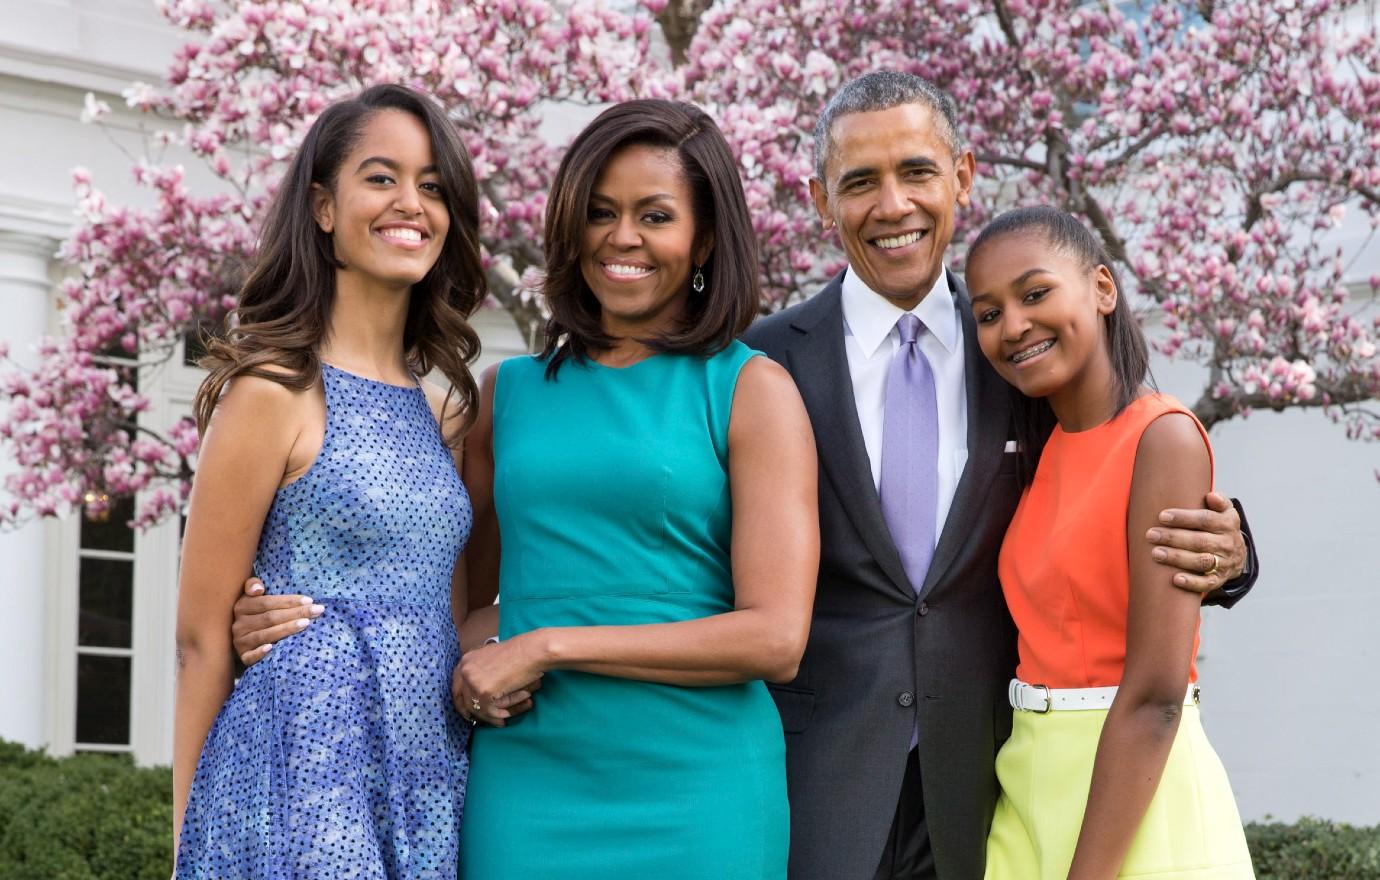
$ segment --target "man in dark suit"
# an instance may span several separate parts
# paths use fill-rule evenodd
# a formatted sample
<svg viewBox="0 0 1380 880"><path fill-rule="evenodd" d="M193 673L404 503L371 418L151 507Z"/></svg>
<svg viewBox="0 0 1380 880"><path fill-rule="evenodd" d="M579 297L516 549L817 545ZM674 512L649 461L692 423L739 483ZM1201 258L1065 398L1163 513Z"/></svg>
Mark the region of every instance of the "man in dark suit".
<svg viewBox="0 0 1380 880"><path fill-rule="evenodd" d="M997 553L1020 494L1007 388L979 352L964 282L943 267L957 209L968 206L976 162L959 146L954 101L923 78L875 72L848 83L827 105L815 133L816 173L810 189L825 229L837 231L850 265L812 299L756 323L743 339L789 369L800 389L814 426L821 464L820 503L822 554L811 637L797 679L772 688L785 728L792 831L791 880L869 880L873 878L982 878L986 836L998 794L993 759L1012 726L1006 688L1016 666L1016 635L997 580ZM1210 510L1171 512L1181 529L1160 528L1158 554L1184 570L1179 585L1205 591L1242 572L1247 553L1238 516L1225 499L1209 495ZM905 356L920 373L898 378Z"/></svg>

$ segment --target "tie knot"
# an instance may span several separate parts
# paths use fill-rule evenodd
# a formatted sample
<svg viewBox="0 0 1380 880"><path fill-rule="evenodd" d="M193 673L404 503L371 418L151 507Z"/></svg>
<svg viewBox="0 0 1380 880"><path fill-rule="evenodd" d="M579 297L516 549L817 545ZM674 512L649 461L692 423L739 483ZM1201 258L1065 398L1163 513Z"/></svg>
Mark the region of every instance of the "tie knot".
<svg viewBox="0 0 1380 880"><path fill-rule="evenodd" d="M910 313L905 313L898 319L897 326L901 344L915 343L923 327L923 325L918 317Z"/></svg>

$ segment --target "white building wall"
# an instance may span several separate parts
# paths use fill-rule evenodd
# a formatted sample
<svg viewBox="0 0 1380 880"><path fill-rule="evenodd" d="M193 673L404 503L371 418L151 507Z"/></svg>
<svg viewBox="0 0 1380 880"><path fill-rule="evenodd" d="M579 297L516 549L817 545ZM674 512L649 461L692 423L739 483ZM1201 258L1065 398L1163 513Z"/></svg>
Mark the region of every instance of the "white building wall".
<svg viewBox="0 0 1380 880"><path fill-rule="evenodd" d="M1251 595L1230 611L1204 609L1199 671L1204 693L1202 712L1207 732L1223 760L1247 821L1268 817L1289 821L1306 814L1365 824L1380 823L1380 701L1373 697L1380 661L1380 484L1376 478L1380 446L1348 440L1318 412L1294 410L1282 413L1262 412L1217 426L1212 432L1218 488L1243 500L1260 553L1263 574ZM1190 403L1202 392L1201 373L1189 365L1155 366L1161 388Z"/></svg>
<svg viewBox="0 0 1380 880"><path fill-rule="evenodd" d="M0 335L19 364L34 365L36 340L59 326L54 284L62 271L54 254L74 221L70 170L77 165L89 166L114 199L138 201L145 196L133 190L126 153L143 151L135 118L118 111L106 132L81 124L78 117L87 90L122 108L118 91L134 79L157 80L179 40L158 20L150 4L128 0L28 2L0 1L0 174ZM62 522L36 522L0 535L0 571L4 571L4 610L0 618L0 737L68 752L73 736L76 618L76 520ZM133 697L155 712L133 712L131 736L138 756L152 758L168 750L147 749L134 730L164 711L160 701L147 702L160 675L145 674L132 682ZM135 615L160 604L136 593ZM135 656L135 666L159 663L156 656ZM0 473L17 466L8 458L0 462Z"/></svg>
<svg viewBox="0 0 1380 880"><path fill-rule="evenodd" d="M1376 445L1351 443L1317 412L1263 413L1214 430L1219 487L1246 500L1266 572L1251 598L1231 612L1206 611L1200 667L1205 691L1204 720L1235 784L1244 819L1292 819L1306 813L1360 823L1380 823L1380 750L1374 746L1380 715L1371 673L1380 665L1380 579L1376 574L1380 512ZM129 159L114 142L135 155L142 151L136 119L120 112L119 90L134 79L157 80L178 40L144 0L0 0L0 245L0 335L17 359L32 362L31 343L57 323L52 282L60 269L50 257L73 219L69 169L85 164L113 201L139 204L147 197L129 184ZM0 533L0 737L63 751L71 749L74 609L75 523L69 520ZM167 763L171 753L172 617L175 602L176 532L169 526L140 537L137 549L132 743L140 762ZM485 344L483 365L522 349L522 342L505 313L485 312L476 319ZM171 375L151 381L157 423L166 423L191 398L188 378ZM1201 389L1200 374L1190 364L1157 365L1162 388L1191 402ZM76 121L87 90L95 90L118 111L104 131ZM1375 270L1375 258L1357 263L1357 278ZM553 120L554 132L579 123Z"/></svg>
<svg viewBox="0 0 1380 880"><path fill-rule="evenodd" d="M0 571L4 572L7 612L0 615L0 692L5 710L0 713L0 736L36 746L44 741L44 723L48 710L40 658L45 654L44 631L39 624L45 616L45 562L42 524L14 532L0 532ZM25 232L0 227L0 341L7 345L18 362L31 366L37 358L25 348L46 329L50 307L49 262L57 241L43 229ZM0 458L0 478L17 470L16 462Z"/></svg>

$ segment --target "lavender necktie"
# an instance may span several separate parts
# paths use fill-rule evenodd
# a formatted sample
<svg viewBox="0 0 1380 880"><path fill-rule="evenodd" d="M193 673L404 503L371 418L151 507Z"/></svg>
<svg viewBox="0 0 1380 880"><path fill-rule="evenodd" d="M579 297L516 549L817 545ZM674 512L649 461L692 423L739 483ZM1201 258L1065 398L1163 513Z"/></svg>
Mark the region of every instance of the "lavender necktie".
<svg viewBox="0 0 1380 880"><path fill-rule="evenodd" d="M938 442L937 405L933 372L917 341L924 326L914 314L901 315L897 323L900 343L888 371L885 389L879 497L884 518L900 556L908 579L917 595L921 590L934 552L936 529Z"/></svg>

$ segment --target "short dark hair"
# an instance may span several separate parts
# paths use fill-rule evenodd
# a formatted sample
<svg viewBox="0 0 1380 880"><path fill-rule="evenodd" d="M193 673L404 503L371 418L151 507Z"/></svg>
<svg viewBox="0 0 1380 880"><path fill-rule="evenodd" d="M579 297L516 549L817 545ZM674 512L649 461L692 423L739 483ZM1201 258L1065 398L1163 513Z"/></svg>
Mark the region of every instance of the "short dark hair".
<svg viewBox="0 0 1380 880"><path fill-rule="evenodd" d="M1039 235L1055 250L1074 259L1085 269L1091 271L1100 265L1107 268L1118 291L1115 307L1104 319L1117 393L1117 415L1138 397L1141 387L1150 381L1148 344L1121 285L1115 266L1103 243L1074 214L1049 206L1031 206L1006 212L986 225L969 248L966 260L969 266L983 248L996 239L1014 235ZM1047 399L1034 400L1016 392L1013 397L1017 433L1025 452L1022 462L1027 481L1032 476L1045 440L1054 423L1054 416Z"/></svg>
<svg viewBox="0 0 1380 880"><path fill-rule="evenodd" d="M920 104L930 108L939 124L939 134L955 157L960 153L957 106L953 98L933 82L917 75L894 71L874 71L857 77L843 85L827 104L816 122L813 147L814 173L819 180L824 181L827 162L833 151L832 126L839 117L856 113L880 111L907 104Z"/></svg>
<svg viewBox="0 0 1380 880"><path fill-rule="evenodd" d="M734 156L719 128L705 112L690 104L668 100L646 99L623 102L604 111L577 136L562 160L552 185L545 220L545 274L541 289L550 311L542 357L549 358L545 373L551 379L565 359L585 360L594 350L609 350L615 341L602 330L599 305L583 275L580 260L590 195L597 178L614 152L634 144L661 147L676 153L692 197L696 245L712 234L714 246L703 268L705 291L691 293L679 327L669 334L641 341L658 351L711 355L726 348L754 320L760 303L757 245Z"/></svg>

